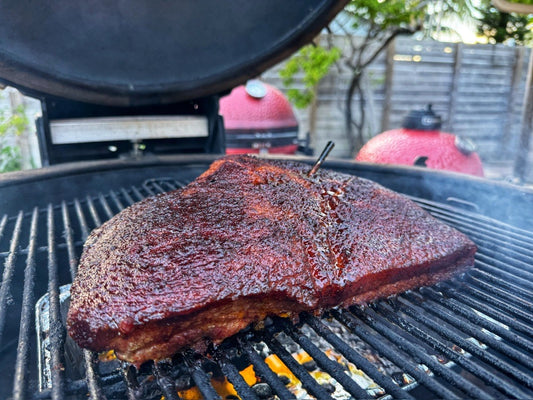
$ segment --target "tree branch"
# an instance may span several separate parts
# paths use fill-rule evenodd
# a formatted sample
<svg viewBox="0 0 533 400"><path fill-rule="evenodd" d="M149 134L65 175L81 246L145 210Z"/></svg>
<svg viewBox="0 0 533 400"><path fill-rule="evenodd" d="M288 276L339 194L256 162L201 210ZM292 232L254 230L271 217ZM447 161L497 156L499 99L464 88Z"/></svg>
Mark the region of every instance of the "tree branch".
<svg viewBox="0 0 533 400"><path fill-rule="evenodd" d="M419 28L418 26L415 28L399 28L392 31L389 37L387 37L374 53L363 63L361 64L361 68L364 68L374 61L384 49L388 47L388 46L396 36L402 34L415 33Z"/></svg>

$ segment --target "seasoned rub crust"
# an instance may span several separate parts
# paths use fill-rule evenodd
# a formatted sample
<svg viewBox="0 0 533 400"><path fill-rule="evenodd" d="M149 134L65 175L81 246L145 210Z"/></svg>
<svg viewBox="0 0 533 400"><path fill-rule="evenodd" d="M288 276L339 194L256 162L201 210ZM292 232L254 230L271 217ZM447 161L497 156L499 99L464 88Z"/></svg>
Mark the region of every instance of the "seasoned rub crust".
<svg viewBox="0 0 533 400"><path fill-rule="evenodd" d="M309 166L294 162L265 160L247 156L227 156L213 163L207 171L185 188L146 199L129 207L92 232L85 245L77 275L71 289L71 303L67 320L68 332L79 345L97 351L114 349L121 358L139 364L148 360L168 357L184 346L199 346L205 338L218 342L246 326L269 315L296 314L302 311L315 311L344 303L361 303L443 279L473 264L475 245L464 235L437 220L407 199L368 180L321 169L312 179L306 176Z"/></svg>

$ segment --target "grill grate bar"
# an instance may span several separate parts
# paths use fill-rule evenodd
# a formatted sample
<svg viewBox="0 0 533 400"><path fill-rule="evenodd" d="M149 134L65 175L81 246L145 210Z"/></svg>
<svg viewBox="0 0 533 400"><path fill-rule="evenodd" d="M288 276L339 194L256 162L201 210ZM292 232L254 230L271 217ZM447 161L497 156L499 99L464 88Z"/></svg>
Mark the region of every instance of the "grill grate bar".
<svg viewBox="0 0 533 400"><path fill-rule="evenodd" d="M499 325L480 316L470 309L467 305L482 312L492 318L495 319L508 326L511 324L507 323L516 321L503 314L494 315L490 315L480 307L481 303L473 303L469 304L465 301L461 302L453 298L444 298L432 288L423 288L419 290L426 297L444 306L444 310L449 310L466 318L469 324L473 323L490 331L512 343L531 351L533 350L533 343L519 335ZM450 290L446 292L447 296L453 295ZM530 334L530 330L524 333ZM424 302L421 306L424 307Z"/></svg>
<svg viewBox="0 0 533 400"><path fill-rule="evenodd" d="M123 188L121 188L121 193L126 201L128 202L128 205L132 205L134 202L134 201L128 192ZM122 209L125 207L120 203L116 203L118 204L120 209ZM117 197L114 191L112 194L116 197Z"/></svg>
<svg viewBox="0 0 533 400"><path fill-rule="evenodd" d="M474 375L491 385L497 388L505 394L514 398L527 398L528 395L510 384L495 374L483 367L481 363L473 361L451 350L446 344L439 340L439 336L435 333L440 333L446 330L442 327L437 331L427 326L425 330L417 325L412 318L399 316L392 310L381 303L375 305L381 314L370 311L371 316L377 315L381 321L386 320L391 322L399 326L413 336L421 340L443 355ZM461 341L466 347L482 359L490 359L494 362L494 357L490 358L488 353L476 350L474 345L468 345L466 341ZM396 327L394 327L397 333L400 330Z"/></svg>
<svg viewBox="0 0 533 400"><path fill-rule="evenodd" d="M503 279L520 285L520 287L524 287L529 289L533 289L533 283L525 278L516 276L511 273L499 268L477 258L476 263L476 269L477 269L493 276L499 277Z"/></svg>
<svg viewBox="0 0 533 400"><path fill-rule="evenodd" d="M125 207L123 203L119 198L116 192L112 190L111 192L110 190L110 197L113 201L119 211L122 211ZM133 204L133 201L127 192L122 188L121 193L126 200L126 201L131 202L128 204ZM112 213L109 217L109 218L114 217Z"/></svg>
<svg viewBox="0 0 533 400"><path fill-rule="evenodd" d="M4 230L7 224L8 218L9 217L5 214L0 221L0 240L2 239L4 232Z"/></svg>
<svg viewBox="0 0 533 400"><path fill-rule="evenodd" d="M106 220L107 220L113 217L114 214L106 198L103 194L99 193L98 198L106 215ZM118 201L118 197L116 200Z"/></svg>
<svg viewBox="0 0 533 400"><path fill-rule="evenodd" d="M492 284L479 279L472 275L468 275L465 279L471 287L475 287L478 291L482 291L490 294L504 301L508 304L511 304L521 310L526 310L533 313L533 304L529 301L506 290L497 287L497 285Z"/></svg>
<svg viewBox="0 0 533 400"><path fill-rule="evenodd" d="M175 190L179 188L182 188L187 185L185 184L180 181L173 179L169 179L164 182L169 188L169 190Z"/></svg>
<svg viewBox="0 0 533 400"><path fill-rule="evenodd" d="M55 246L54 213L52 205L49 203L47 214L47 233L48 255L48 283L49 305L49 324L50 350L51 364L59 368L51 368L52 393L51 391L52 399L59 400L64 397L64 369L60 367L64 365L63 357L65 336L66 332L61 321L57 261Z"/></svg>
<svg viewBox="0 0 533 400"><path fill-rule="evenodd" d="M411 196L406 196L409 197L428 211L440 215L445 216L454 217L454 221L463 221L470 225L471 223L481 227L488 228L488 230L503 233L506 238L511 238L517 241L523 240L528 243L531 243L531 231L515 227L500 221L475 213L459 208L432 201Z"/></svg>
<svg viewBox="0 0 533 400"><path fill-rule="evenodd" d="M81 238L84 242L85 241L89 235L90 231L90 230L86 221L86 219L82 209L81 204L77 198L74 200L74 204L77 217L80 225L81 231Z"/></svg>
<svg viewBox="0 0 533 400"><path fill-rule="evenodd" d="M481 256L497 261L501 265L513 265L512 272L516 275L521 276L525 275L526 278L531 278L533 275L533 269L532 265L533 261L533 257L523 255L514 251L508 247L501 247L501 244L495 243L491 243L487 246L477 243L481 251Z"/></svg>
<svg viewBox="0 0 533 400"><path fill-rule="evenodd" d="M65 393L66 391L66 398L69 398L69 396L82 395L86 397L85 395L87 391L87 384L85 380L74 380L76 381L71 381L67 383ZM45 389L33 394L32 398L35 400L50 399L52 395L52 391L49 389Z"/></svg>
<svg viewBox="0 0 533 400"><path fill-rule="evenodd" d="M506 256L500 254L497 259L493 257L489 254L485 254L490 252L483 248L482 251L484 252L476 254L476 259L483 261L501 269L502 270L509 273L511 276L515 276L526 279L530 282L533 282L533 273L527 271L526 264L518 260L508 259L502 259Z"/></svg>
<svg viewBox="0 0 533 400"><path fill-rule="evenodd" d="M332 399L331 395L312 377L302 365L297 362L294 358L276 339L264 334L263 340L271 350L272 350L300 381L305 389L313 396L320 400L325 399Z"/></svg>
<svg viewBox="0 0 533 400"><path fill-rule="evenodd" d="M124 380L127 384L127 394L128 400L135 400L142 399L139 392L139 385L135 371L135 367L128 365L122 369Z"/></svg>
<svg viewBox="0 0 533 400"><path fill-rule="evenodd" d="M34 208L32 215L30 229L30 234L28 246L28 254L25 267L22 305L20 321L19 336L17 348L17 356L15 364L15 368L13 398L16 400L25 398L28 359L30 330L32 327L32 318L34 306L33 296L35 272L35 251L37 240L37 225L39 213L38 208Z"/></svg>
<svg viewBox="0 0 533 400"><path fill-rule="evenodd" d="M145 184L145 188L147 184L148 183L152 185L156 189L157 193L164 193L168 191L164 189L157 183L157 181L156 180L152 180L148 182Z"/></svg>
<svg viewBox="0 0 533 400"><path fill-rule="evenodd" d="M66 243L69 262L69 267L72 281L74 279L77 273L77 262L75 254L75 248L73 236L73 232L70 220L69 214L66 203L63 201L61 205L62 217L64 229L63 234L64 239Z"/></svg>
<svg viewBox="0 0 533 400"><path fill-rule="evenodd" d="M510 293L514 293L519 294L520 298L525 299L529 301L533 301L533 290L528 290L522 286L514 284L490 274L485 271L475 268L470 270L467 276L467 280L470 277L474 277L484 282L489 282L504 290L508 291ZM480 260L478 263L482 263Z"/></svg>
<svg viewBox="0 0 533 400"><path fill-rule="evenodd" d="M91 197L87 195L86 200L86 202L88 206L89 210L89 211L94 222L94 226L99 227L102 223Z"/></svg>
<svg viewBox="0 0 533 400"><path fill-rule="evenodd" d="M202 395L205 400L220 400L221 398L213 387L210 382L210 378L205 371L202 370L201 367L196 364L192 365L192 371L191 376L194 382L198 388Z"/></svg>
<svg viewBox="0 0 533 400"><path fill-rule="evenodd" d="M258 353L254 350L250 344L244 343L240 340L239 341L240 347L244 350L250 362L253 366L255 373L265 381L281 399L295 400L296 398L286 387L275 373L271 370Z"/></svg>
<svg viewBox="0 0 533 400"><path fill-rule="evenodd" d="M453 218L453 216L447 216L437 213L431 213L435 216L449 224L452 225L474 239L486 245L491 244L496 244L503 249L512 249L517 252L533 257L533 253L528 246L529 246L533 243L528 236L516 235L514 237L510 237L507 231L500 232L498 229L491 228L490 226L477 226L476 222L471 220L465 220L464 222L458 218Z"/></svg>
<svg viewBox="0 0 533 400"><path fill-rule="evenodd" d="M480 246L476 267L462 278L437 286L444 296L432 288L409 293L387 303L378 303L375 309L333 310L332 314L362 340L439 397L457 399L461 390L472 396L488 398L495 395L496 389L487 388L460 375L453 369L436 361L431 347L510 397L527 397L533 380L522 367L533 368L533 358L526 353L533 351L529 324L533 319L531 303L533 283L532 251L525 247L533 244L523 231L472 214L450 207L454 212L438 209L433 211L438 218L453 220L451 224L464 231L480 228L471 235ZM85 198L36 211L47 213L47 246L19 249L19 237L13 251L0 254L7 262L12 256L14 279L19 279L15 259L27 254L26 266L40 252L48 255L48 289L50 300L50 327L54 328L59 305L58 288L57 250L67 249L72 277L76 273L78 251L93 227L112 217L115 211L155 193L175 189L178 183L166 178L149 180L142 185ZM96 354L84 350L86 379L68 380L59 368L51 368L52 387L39 393L36 397L58 399L70 394L85 395L88 391L92 399L127 395L130 400L145 398L155 399L162 390L166 399L178 399L173 365L162 363L153 366L151 380L140 375L132 368L121 368L111 377L98 371ZM331 330L318 318L306 316L312 329L329 342L352 363L362 370L394 398L412 398L411 394L402 388ZM312 341L301 328L284 321L281 329L315 360L320 368L339 382L355 398L371 397ZM261 337L273 351L301 381L310 394L314 394L309 385L315 385L319 392L317 399L332 397L285 348L284 341L272 333L280 324L273 324L270 334ZM237 339L245 356L252 364L257 375L282 398L295 398L265 362L263 352L259 354L246 339ZM241 398L257 398L255 391L243 378L236 367L242 360L236 363L222 347L214 354L218 364ZM219 398L210 381L205 364L186 360L193 381L206 399ZM55 243L54 210L60 208L62 214L64 243ZM0 240L6 227L16 225L18 218L4 216L0 221ZM62 356L64 343L59 343L49 349L52 358ZM468 327L472 335L488 347L482 348L465 338ZM344 354L343 349L352 357L359 356L371 365L363 366ZM471 354L465 356L457 354L451 344L456 344ZM502 373L519 381L525 386L514 386L512 381L503 379ZM49 332L50 337L65 335L64 327L59 324L59 333ZM312 326L313 322L329 333L329 338ZM511 232L510 238L498 242L504 233ZM21 225L34 213L23 214ZM435 377L423 370L427 365ZM489 319L477 314L477 310L493 319ZM491 336L492 331L505 340ZM493 368L499 370L495 375L490 375ZM485 333L479 327L484 327L491 332ZM527 351L514 348L513 343ZM341 345L335 345L332 335ZM375 376L367 371L374 368ZM466 302L456 296L464 295ZM487 312L477 305L485 305ZM424 366L416 364L422 359ZM471 327L478 320L478 327ZM472 385L466 387L463 380Z"/></svg>
<svg viewBox="0 0 533 400"><path fill-rule="evenodd" d="M222 371L234 387L234 388L240 396L242 398L254 400L260 400L254 391L246 382L235 366L230 362L224 352L220 351L216 353L216 357L219 365Z"/></svg>
<svg viewBox="0 0 533 400"><path fill-rule="evenodd" d="M145 198L137 188L138 187L132 186L132 193L137 197L137 201L139 201ZM135 203L135 200L134 201Z"/></svg>
<svg viewBox="0 0 533 400"><path fill-rule="evenodd" d="M357 399L361 399L370 397L365 390L358 385L353 379L346 374L340 364L330 359L307 337L300 332L296 332L292 325L290 325L286 320L279 320L283 327L284 331L290 335L292 339L300 345L313 359L322 370L326 372L342 385L345 390Z"/></svg>
<svg viewBox="0 0 533 400"><path fill-rule="evenodd" d="M4 264L4 269L2 277L2 282L0 286L0 345L2 342L7 309L7 301L13 275L19 242L21 232L22 222L24 214L20 211L17 217L10 244L9 252Z"/></svg>
<svg viewBox="0 0 533 400"><path fill-rule="evenodd" d="M440 305L432 302L425 303L424 301L421 305L424 309L444 320L452 325L482 342L489 345L493 348L529 368L533 368L533 360L525 354L496 339L472 326L472 321L463 321L455 315L451 313ZM411 300L416 302L416 299L413 300L413 296L405 295ZM533 381L529 380L527 384L529 384Z"/></svg>
<svg viewBox="0 0 533 400"><path fill-rule="evenodd" d="M104 398L98 383L97 376L95 369L95 357L89 350L83 350L83 355L89 392L93 399L99 399ZM75 253L75 248L70 228L70 220L68 216L68 209L67 212L63 214L65 225L65 231L68 233L64 236L67 241L67 246L71 271L77 271L77 259ZM74 199L74 206L80 226L83 241L85 241L89 233L89 229L79 201L78 199Z"/></svg>
<svg viewBox="0 0 533 400"><path fill-rule="evenodd" d="M85 369L86 373L87 385L90 395L92 399L105 399L105 398L99 385L95 365L96 359L96 355L87 350L83 349L83 354Z"/></svg>
<svg viewBox="0 0 533 400"><path fill-rule="evenodd" d="M367 314L357 308L351 308L353 314L347 312L343 312L343 317L356 323L357 320L365 322L375 330L385 336L393 343L427 366L436 374L442 377L452 384L456 386L472 397L479 399L490 399L493 397L476 386L460 375L449 369L434 359L418 346L414 344L414 338L407 339L396 331L394 325L375 314L371 317ZM372 311L369 308L364 311Z"/></svg>
<svg viewBox="0 0 533 400"><path fill-rule="evenodd" d="M158 385L164 393L165 399L172 400L179 400L176 388L172 379L171 379L166 371L169 367L163 362L158 363L154 362L152 368L153 373L156 378Z"/></svg>
<svg viewBox="0 0 533 400"><path fill-rule="evenodd" d="M148 196L152 196L156 195L156 192L149 188L147 182L145 182L144 184L143 182L142 188L147 192Z"/></svg>
<svg viewBox="0 0 533 400"><path fill-rule="evenodd" d="M410 317L405 319L407 323L413 326L411 318L423 324L434 332L449 340L456 345L488 363L501 371L505 374L513 377L529 387L533 387L533 378L525 374L518 369L494 355L465 339L437 319L429 317L422 308L416 306L404 298L399 298L395 306ZM408 331L415 334L419 338L429 343L436 349L450 359L462 365L464 357L455 353L446 346L443 346L422 329L416 328ZM514 397L523 398L530 396L517 390L514 387L487 371L482 373L485 377L483 379L500 388L507 394ZM380 312L387 315L387 318L392 318L396 319L400 326L405 327L402 322L404 320L397 315L394 315L394 311L384 309L383 304L379 302Z"/></svg>
<svg viewBox="0 0 533 400"><path fill-rule="evenodd" d="M397 386L391 378L381 373L377 367L356 351L336 335L318 319L305 314L302 319L317 333L325 339L331 344L347 359L359 368L377 384L393 396L402 399L409 399L413 397ZM340 320L336 310L333 310L335 317ZM350 329L352 328L347 325Z"/></svg>
<svg viewBox="0 0 533 400"><path fill-rule="evenodd" d="M503 301L491 295L473 287L464 285L461 288L463 293L477 298L486 303L490 304L495 307L509 314L513 315L526 321L531 324L533 324L533 315L525 311L510 304L504 300Z"/></svg>
<svg viewBox="0 0 533 400"><path fill-rule="evenodd" d="M383 336L371 333L362 327L362 325L355 325L350 321L346 321L344 317L339 313L335 311L335 318L341 323L344 319L346 324L355 333L366 342L374 349L394 363L417 380L418 383L423 385L435 394L440 397L452 400L458 400L462 398L458 396L436 380L429 376L414 363L410 360L408 355L397 347L390 344Z"/></svg>
<svg viewBox="0 0 533 400"><path fill-rule="evenodd" d="M475 241L480 246L487 250L488 253L498 255L510 255L517 260L525 263L531 268L528 263L533 259L533 251L524 247L526 245L516 245L516 242L500 239L490 236L490 232L483 234L479 233L472 229L462 228L458 228L461 230ZM528 245L532 247L533 243Z"/></svg>

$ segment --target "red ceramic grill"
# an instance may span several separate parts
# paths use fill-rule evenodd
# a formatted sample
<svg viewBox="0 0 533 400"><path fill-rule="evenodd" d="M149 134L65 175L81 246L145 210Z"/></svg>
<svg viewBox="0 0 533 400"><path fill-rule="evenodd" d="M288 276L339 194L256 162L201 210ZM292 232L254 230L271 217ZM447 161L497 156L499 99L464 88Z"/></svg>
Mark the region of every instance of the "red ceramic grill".
<svg viewBox="0 0 533 400"><path fill-rule="evenodd" d="M481 161L472 142L468 139L441 131L441 118L435 114L429 105L426 110L416 110L409 113L406 117L400 129L389 130L374 137L363 146L355 159L360 161L389 164L410 165L418 165L436 169L446 170L483 177L483 169Z"/></svg>
<svg viewBox="0 0 533 400"><path fill-rule="evenodd" d="M224 399L311 398L324 399L531 398L533 394L533 308L533 240L533 192L524 188L448 172L402 166L367 165L350 161L326 161L323 167L372 179L407 195L438 218L469 235L479 247L474 269L463 276L362 307L338 308L319 316L303 314L296 325L282 319L268 319L263 329L247 329L202 354L187 350L159 363L150 362L137 369L114 358L111 354L95 354L78 348L67 336L64 323L69 301L69 286L77 270L77 261L89 232L135 201L188 184L224 152L224 133L218 111L218 97L248 80L310 40L344 4L325 0L250 2L237 0L221 5L217 2L120 1L53 4L24 1L0 3L0 78L43 101L43 116L38 122L45 169L0 175L0 372L0 397L16 399Z"/></svg>
<svg viewBox="0 0 533 400"><path fill-rule="evenodd" d="M252 80L245 85L234 88L230 94L220 99L220 113L223 117L226 134L226 153L231 154L262 153L281 154L294 154L298 147L298 124L289 101L279 89L257 80Z"/></svg>

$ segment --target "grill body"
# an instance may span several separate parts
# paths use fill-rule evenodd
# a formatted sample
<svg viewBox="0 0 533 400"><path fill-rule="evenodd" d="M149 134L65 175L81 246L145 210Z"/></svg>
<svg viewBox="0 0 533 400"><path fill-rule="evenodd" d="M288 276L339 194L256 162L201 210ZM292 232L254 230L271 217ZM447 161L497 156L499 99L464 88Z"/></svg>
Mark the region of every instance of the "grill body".
<svg viewBox="0 0 533 400"><path fill-rule="evenodd" d="M65 334L64 319L68 303L68 284L72 281L84 241L91 230L125 207L145 197L182 186L204 171L214 156L181 156L139 161L81 163L10 175L1 180L0 262L3 267L0 291L0 355L2 362L0 394L2 398L85 398L88 394L96 398L179 398L177 393L193 386L208 399L219 398L217 379L229 381L240 398L260 398L257 386L246 382L239 372L251 364L257 377L280 398L295 398L294 388L289 389L279 370L273 367L272 358L279 359L299 382L301 393L318 398L424 398L433 397L456 398L527 398L533 396L533 340L531 336L533 325L533 241L531 233L525 229L529 223L532 193L517 188L439 172L365 165L348 162L331 162L325 166L372 179L408 195L434 215L470 236L479 247L475 268L464 276L363 307L333 310L322 318L302 314L299 325L280 319L269 320L264 329L246 331L228 340L205 356L186 352L167 362L143 366L140 371L116 361L103 361L102 356L78 349ZM307 354L315 364L299 363L294 354ZM327 386L321 380L325 374L332 380Z"/></svg>

